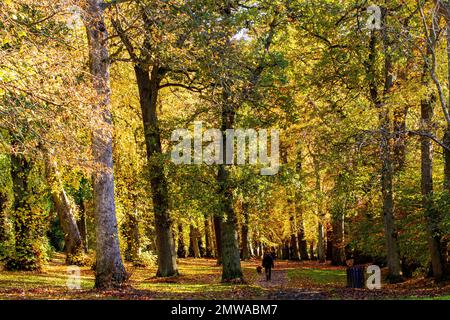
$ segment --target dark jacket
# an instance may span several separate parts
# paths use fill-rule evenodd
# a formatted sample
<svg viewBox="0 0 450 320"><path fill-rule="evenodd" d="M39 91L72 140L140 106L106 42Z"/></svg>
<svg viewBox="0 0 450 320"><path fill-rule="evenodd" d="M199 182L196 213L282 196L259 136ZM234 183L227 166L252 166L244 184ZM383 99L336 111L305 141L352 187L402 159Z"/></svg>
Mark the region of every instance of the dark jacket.
<svg viewBox="0 0 450 320"><path fill-rule="evenodd" d="M274 266L274 261L273 257L269 254L265 254L262 261L262 266L265 268L273 268Z"/></svg>

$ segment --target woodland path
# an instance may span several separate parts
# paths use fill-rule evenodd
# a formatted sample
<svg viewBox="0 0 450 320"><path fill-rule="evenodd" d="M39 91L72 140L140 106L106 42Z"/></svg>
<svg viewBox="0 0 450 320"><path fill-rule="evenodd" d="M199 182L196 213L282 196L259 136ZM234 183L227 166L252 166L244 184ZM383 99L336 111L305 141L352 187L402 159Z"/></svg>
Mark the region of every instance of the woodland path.
<svg viewBox="0 0 450 320"><path fill-rule="evenodd" d="M320 300L327 299L327 293L307 288L293 288L289 280L288 271L291 268L288 263L280 260L272 271L271 281L266 281L264 272L258 275L255 283L268 291L267 298L271 300Z"/></svg>

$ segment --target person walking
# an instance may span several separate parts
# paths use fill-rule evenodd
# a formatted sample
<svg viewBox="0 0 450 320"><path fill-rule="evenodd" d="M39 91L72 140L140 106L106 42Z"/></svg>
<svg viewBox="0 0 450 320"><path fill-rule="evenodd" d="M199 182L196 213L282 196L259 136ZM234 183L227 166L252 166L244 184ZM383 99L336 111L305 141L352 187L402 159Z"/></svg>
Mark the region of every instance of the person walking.
<svg viewBox="0 0 450 320"><path fill-rule="evenodd" d="M273 267L274 269L274 259L272 255L268 252L266 252L263 257L262 262L262 267L264 267L266 276L266 281L270 281L271 279L271 271Z"/></svg>

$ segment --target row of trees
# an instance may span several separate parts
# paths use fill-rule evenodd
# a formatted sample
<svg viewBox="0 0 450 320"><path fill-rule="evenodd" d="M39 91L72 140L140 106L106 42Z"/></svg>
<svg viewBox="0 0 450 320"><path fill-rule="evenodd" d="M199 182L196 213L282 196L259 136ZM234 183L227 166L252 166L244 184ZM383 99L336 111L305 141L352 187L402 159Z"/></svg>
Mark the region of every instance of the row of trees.
<svg viewBox="0 0 450 320"><path fill-rule="evenodd" d="M391 1L379 4L373 16L368 15L366 1L184 1L116 0L43 1L39 4L24 0L1 3L0 81L0 186L0 255L9 269L40 269L50 242L55 249L62 240L68 264L84 264L84 255L94 248L97 288L119 286L128 279L122 258L141 265L145 256L156 254L159 277L178 275L177 257L215 257L223 267L222 281L243 281L240 260L261 255L264 249L274 249L280 258L297 260L316 259L343 266L350 257L357 263L373 261L388 266L390 280L397 281L420 267L441 281L448 272L450 156L448 71L443 66L447 59L447 30L450 8L445 1ZM260 166L203 165L176 165L170 161L172 130L191 127L195 121L202 121L203 127L221 128L224 154L227 128L277 128L281 135L279 174L272 176L259 176Z"/></svg>

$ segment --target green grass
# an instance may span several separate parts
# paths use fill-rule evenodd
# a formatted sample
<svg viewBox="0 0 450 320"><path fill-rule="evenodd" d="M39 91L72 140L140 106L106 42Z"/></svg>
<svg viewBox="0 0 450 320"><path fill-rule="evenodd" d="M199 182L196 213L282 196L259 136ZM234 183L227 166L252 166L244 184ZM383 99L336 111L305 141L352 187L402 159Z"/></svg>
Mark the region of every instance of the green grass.
<svg viewBox="0 0 450 320"><path fill-rule="evenodd" d="M307 269L306 268L302 269L288 270L288 278L291 280L303 281L314 284L321 285L325 284L344 285L346 284L346 274L344 270L337 270L315 269Z"/></svg>
<svg viewBox="0 0 450 320"><path fill-rule="evenodd" d="M19 272L10 272L6 273L2 272L4 273L0 273L0 288L5 289L19 288L24 289L30 289L38 287L61 287L65 288L67 285L67 276L64 274L38 274ZM85 277L81 277L80 281L80 285L82 289L89 289L93 288L94 284L94 280Z"/></svg>

